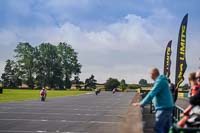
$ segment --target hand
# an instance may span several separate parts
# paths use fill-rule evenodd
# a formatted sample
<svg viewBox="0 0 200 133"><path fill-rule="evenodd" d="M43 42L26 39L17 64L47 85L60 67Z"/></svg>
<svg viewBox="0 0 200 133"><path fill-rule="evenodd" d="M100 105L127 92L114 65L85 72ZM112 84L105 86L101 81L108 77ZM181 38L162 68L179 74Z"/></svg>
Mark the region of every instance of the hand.
<svg viewBox="0 0 200 133"><path fill-rule="evenodd" d="M184 113L181 113L180 116L181 118L184 117Z"/></svg>
<svg viewBox="0 0 200 133"><path fill-rule="evenodd" d="M141 104L139 103L132 103L132 106L141 106Z"/></svg>

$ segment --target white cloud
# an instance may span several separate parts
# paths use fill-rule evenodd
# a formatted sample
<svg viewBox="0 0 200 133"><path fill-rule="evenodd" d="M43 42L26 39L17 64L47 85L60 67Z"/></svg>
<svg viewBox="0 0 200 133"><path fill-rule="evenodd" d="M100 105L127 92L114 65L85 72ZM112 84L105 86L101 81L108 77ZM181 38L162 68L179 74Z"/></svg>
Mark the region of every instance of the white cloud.
<svg viewBox="0 0 200 133"><path fill-rule="evenodd" d="M149 69L141 65L125 65L121 64L123 65L112 66L114 67L98 66L87 66L83 67L83 71L85 71L85 73L80 76L82 78L80 79L85 79L85 77L89 77L92 74L94 74L96 79L100 79L100 83L104 83L104 81L110 77L115 78L117 78L119 80L125 79L127 83L139 83L136 81L138 81L145 76L145 78L149 80L151 82L150 78L149 77Z"/></svg>
<svg viewBox="0 0 200 133"><path fill-rule="evenodd" d="M169 21L171 21L176 18L170 15L165 9L158 14L145 18L132 14L130 14L123 18L121 21L110 24L104 27L100 30L88 31L78 26L68 22L60 26L38 27L34 28L13 28L8 30L0 31L1 38L0 39L1 42L9 47L16 47L11 44L16 44L20 41L27 41L33 44L39 44L43 42L49 42L57 44L59 42L66 42L72 45L79 53L80 62L83 66L82 70L81 79L83 80L88 77L92 74L94 74L99 82L104 82L107 78L111 77L115 77L121 79L126 79L129 83L138 82L139 78L144 78L148 79L148 72L150 67L156 66L162 69L163 62L163 58L165 46L168 40L173 39L178 37L176 35L178 28L174 29L170 24L168 26L168 22L164 23L158 25L154 23L155 21L160 22L164 18L161 16L167 14ZM3 63L0 64L2 72ZM195 57L191 53L190 58ZM174 44L175 46L177 40L174 40ZM191 47L190 52L194 49ZM200 41L192 41L195 43ZM195 40L198 38L192 38ZM164 25L167 23L167 26Z"/></svg>

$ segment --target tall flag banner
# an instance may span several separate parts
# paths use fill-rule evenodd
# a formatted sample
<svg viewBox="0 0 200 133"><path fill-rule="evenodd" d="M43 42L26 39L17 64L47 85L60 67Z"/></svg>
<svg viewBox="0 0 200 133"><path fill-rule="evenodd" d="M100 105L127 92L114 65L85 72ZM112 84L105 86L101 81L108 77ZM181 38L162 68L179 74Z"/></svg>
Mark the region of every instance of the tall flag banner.
<svg viewBox="0 0 200 133"><path fill-rule="evenodd" d="M165 74L168 79L170 76L171 61L171 57L172 49L171 51L172 40L170 40L167 45L165 52L164 65L164 76Z"/></svg>
<svg viewBox="0 0 200 133"><path fill-rule="evenodd" d="M188 18L188 14L186 14L183 19L180 27L178 40L177 51L176 67L175 84L176 88L178 89L180 85L184 80L184 74L186 70L187 66L186 61L186 34L187 26Z"/></svg>

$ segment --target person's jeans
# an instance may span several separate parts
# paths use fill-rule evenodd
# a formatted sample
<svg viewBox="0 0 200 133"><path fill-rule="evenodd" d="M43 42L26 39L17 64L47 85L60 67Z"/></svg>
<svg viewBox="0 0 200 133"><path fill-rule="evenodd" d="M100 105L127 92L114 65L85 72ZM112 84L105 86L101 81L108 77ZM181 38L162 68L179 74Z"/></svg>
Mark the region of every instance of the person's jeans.
<svg viewBox="0 0 200 133"><path fill-rule="evenodd" d="M173 108L168 108L170 109L156 110L155 117L156 121L155 119L155 125L154 129L156 133L168 133L170 128L172 124L172 120Z"/></svg>

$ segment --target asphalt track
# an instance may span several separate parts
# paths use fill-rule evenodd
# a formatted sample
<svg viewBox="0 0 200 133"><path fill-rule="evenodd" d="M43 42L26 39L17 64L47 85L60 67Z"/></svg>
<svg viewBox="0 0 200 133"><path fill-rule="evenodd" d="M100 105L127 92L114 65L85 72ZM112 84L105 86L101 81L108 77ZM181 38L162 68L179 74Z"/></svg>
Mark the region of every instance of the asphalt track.
<svg viewBox="0 0 200 133"><path fill-rule="evenodd" d="M120 125L128 110L128 106L131 100L135 93L117 93L113 95L111 92L104 92L97 96L93 94L91 94L76 96L56 98L49 99L45 102L41 102L40 100L19 102L9 103L0 104L0 133L118 133Z"/></svg>

